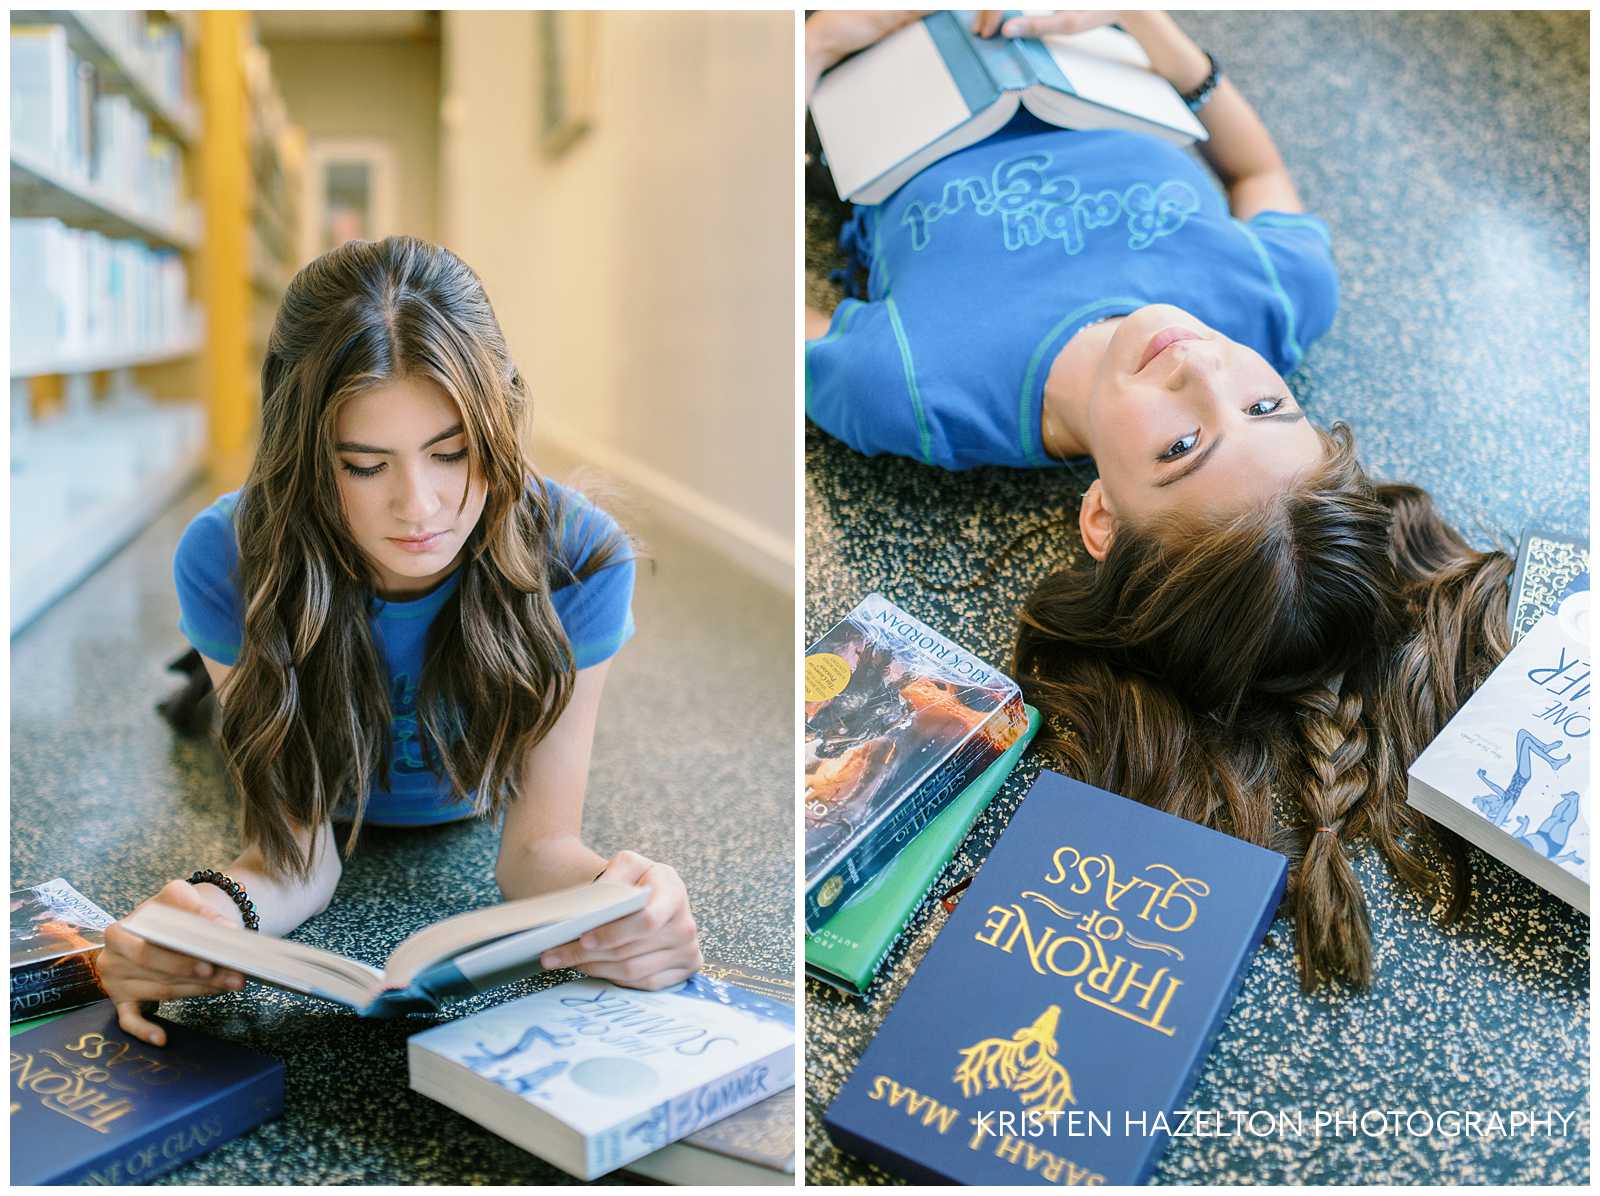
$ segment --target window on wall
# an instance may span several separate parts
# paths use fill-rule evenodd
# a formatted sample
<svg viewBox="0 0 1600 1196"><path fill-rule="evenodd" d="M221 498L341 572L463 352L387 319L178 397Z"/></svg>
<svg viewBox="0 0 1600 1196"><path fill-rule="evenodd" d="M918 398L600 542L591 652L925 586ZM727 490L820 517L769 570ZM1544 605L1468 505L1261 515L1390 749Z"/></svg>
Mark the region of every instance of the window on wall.
<svg viewBox="0 0 1600 1196"><path fill-rule="evenodd" d="M324 193L322 251L327 251L353 239L373 239L374 229L372 170L369 162L335 160L325 164L322 183Z"/></svg>
<svg viewBox="0 0 1600 1196"><path fill-rule="evenodd" d="M304 226L306 261L354 239L377 240L397 231L392 148L383 140L318 140L308 145L306 176L306 219Z"/></svg>

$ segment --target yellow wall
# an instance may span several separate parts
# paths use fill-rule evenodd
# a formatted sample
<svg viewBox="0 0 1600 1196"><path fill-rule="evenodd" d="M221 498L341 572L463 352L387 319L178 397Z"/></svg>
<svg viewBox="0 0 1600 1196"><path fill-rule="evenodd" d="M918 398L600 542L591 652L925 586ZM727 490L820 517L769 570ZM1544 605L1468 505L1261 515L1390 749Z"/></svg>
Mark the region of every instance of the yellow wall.
<svg viewBox="0 0 1600 1196"><path fill-rule="evenodd" d="M481 274L534 399L534 451L551 442L614 473L634 494L785 586L792 585L795 457L795 283L794 16L789 13L597 13L595 128L557 161L546 160L537 148L535 20L530 13L444 13L444 91L440 200L443 238Z"/></svg>
<svg viewBox="0 0 1600 1196"><path fill-rule="evenodd" d="M383 234L407 234L438 240L439 44L404 40L351 41L347 40L261 39L271 58L272 68L291 120L303 126L309 144L319 138L378 138L391 145L396 167L396 226Z"/></svg>

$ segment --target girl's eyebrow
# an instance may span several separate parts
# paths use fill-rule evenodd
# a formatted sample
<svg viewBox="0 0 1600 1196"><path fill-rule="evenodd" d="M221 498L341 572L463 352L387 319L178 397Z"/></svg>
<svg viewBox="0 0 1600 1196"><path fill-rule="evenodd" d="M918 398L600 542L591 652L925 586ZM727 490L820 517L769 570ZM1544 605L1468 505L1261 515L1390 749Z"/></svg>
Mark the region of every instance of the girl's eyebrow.
<svg viewBox="0 0 1600 1196"><path fill-rule="evenodd" d="M393 455L394 450L353 442L340 441L336 445L336 451L364 453L379 455ZM462 433L463 425L459 422L430 438L419 447L419 451L425 450L435 444Z"/></svg>

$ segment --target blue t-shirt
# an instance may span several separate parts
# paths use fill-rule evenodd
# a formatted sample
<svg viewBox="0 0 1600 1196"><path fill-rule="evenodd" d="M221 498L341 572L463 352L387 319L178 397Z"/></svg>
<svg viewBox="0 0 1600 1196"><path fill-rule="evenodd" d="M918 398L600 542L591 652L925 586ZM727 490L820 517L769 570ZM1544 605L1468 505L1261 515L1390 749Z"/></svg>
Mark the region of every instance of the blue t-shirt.
<svg viewBox="0 0 1600 1196"><path fill-rule="evenodd" d="M840 241L869 271L867 300L847 299L835 311L828 334L806 344L806 410L817 425L865 454L898 454L954 470L988 464L1035 468L1055 463L1039 443L1044 384L1053 361L1068 340L1086 324L1155 303L1173 304L1261 354L1282 374L1296 368L1307 346L1331 326L1339 297L1326 224L1311 215L1268 212L1238 222L1204 168L1183 151L1151 137L1119 131L1064 131L1022 112L995 136L928 166L881 205L858 207Z"/></svg>
<svg viewBox="0 0 1600 1196"><path fill-rule="evenodd" d="M471 816L471 807L452 798L448 781L432 772L423 762L416 709L416 694L429 627L460 583L459 568L431 592L410 602L376 600L368 621L388 678L392 711L389 790L375 777L364 819L374 825L419 825L451 821ZM180 609L179 630L202 655L230 667L238 660L244 623L236 571L238 548L232 518L238 491L223 495L191 520L177 548L173 566ZM636 566L625 544L617 562L574 584L560 567L552 568L552 605L567 636L578 670L598 664L614 655L635 630L630 607ZM611 517L572 490L546 483L565 513L559 535L561 559L575 572L593 550L618 529Z"/></svg>

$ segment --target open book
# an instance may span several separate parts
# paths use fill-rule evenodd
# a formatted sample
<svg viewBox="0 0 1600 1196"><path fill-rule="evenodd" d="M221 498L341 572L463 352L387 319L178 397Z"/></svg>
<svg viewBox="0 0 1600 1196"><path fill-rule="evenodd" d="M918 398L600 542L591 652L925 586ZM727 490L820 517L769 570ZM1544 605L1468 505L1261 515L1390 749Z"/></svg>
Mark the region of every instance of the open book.
<svg viewBox="0 0 1600 1196"><path fill-rule="evenodd" d="M1000 130L1022 105L1045 122L1073 129L1118 129L1146 133L1183 146L1208 135L1171 85L1150 69L1147 57L1132 36L1107 26L1077 34L1015 39L979 37L971 31L974 12L938 11L899 30L830 70L819 80L809 107L839 196L863 204L880 204L923 168Z"/></svg>
<svg viewBox="0 0 1600 1196"><path fill-rule="evenodd" d="M573 941L586 931L642 908L650 889L598 882L535 897L496 905L448 918L408 937L389 955L384 970L308 945L218 924L196 914L154 903L143 906L123 921L123 927L158 945L230 968L281 987L348 1005L365 1016L386 1017L414 1011L434 1011L447 998L471 995L540 971L539 956L549 948Z"/></svg>

